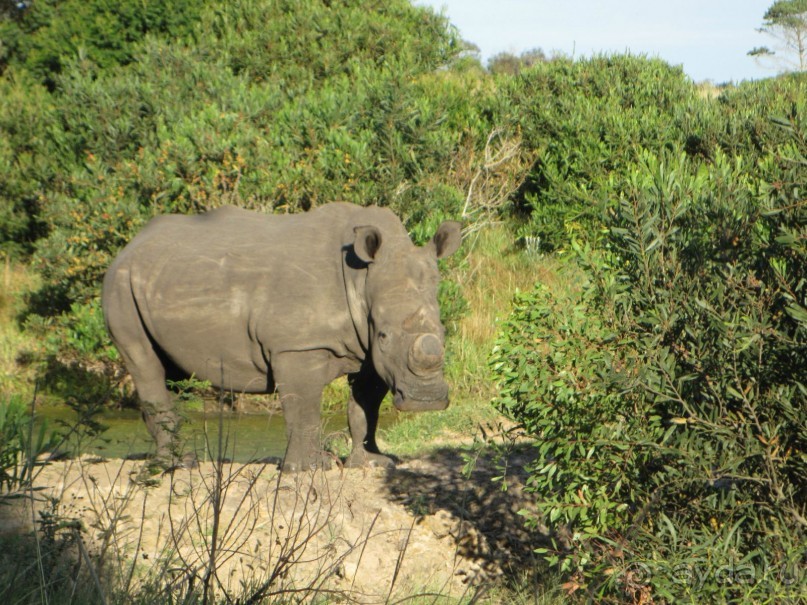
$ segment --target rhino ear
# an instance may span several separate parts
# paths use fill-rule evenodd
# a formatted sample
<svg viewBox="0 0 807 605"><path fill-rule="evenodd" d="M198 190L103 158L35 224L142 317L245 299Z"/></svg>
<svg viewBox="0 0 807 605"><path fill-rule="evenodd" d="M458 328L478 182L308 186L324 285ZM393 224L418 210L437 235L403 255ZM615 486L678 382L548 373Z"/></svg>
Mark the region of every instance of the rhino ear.
<svg viewBox="0 0 807 605"><path fill-rule="evenodd" d="M356 226L354 230L355 237L353 246L355 252L359 259L369 264L374 261L381 246L382 240L380 231L374 226Z"/></svg>
<svg viewBox="0 0 807 605"><path fill-rule="evenodd" d="M446 257L454 253L459 247L461 243L461 223L454 221L445 221L440 226L433 237L430 243L434 248L435 254L438 259Z"/></svg>

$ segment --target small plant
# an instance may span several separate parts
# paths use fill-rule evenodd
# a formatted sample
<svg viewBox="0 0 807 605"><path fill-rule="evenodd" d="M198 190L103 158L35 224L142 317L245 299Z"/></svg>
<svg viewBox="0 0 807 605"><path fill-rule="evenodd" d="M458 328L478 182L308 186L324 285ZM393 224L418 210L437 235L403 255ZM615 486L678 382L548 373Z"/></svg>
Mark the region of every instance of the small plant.
<svg viewBox="0 0 807 605"><path fill-rule="evenodd" d="M0 402L0 505L3 498L22 495L30 487L35 468L41 465L40 456L46 452L51 451L59 440L58 436L48 428L47 423L43 421L36 427L27 407L19 398L13 397Z"/></svg>
<svg viewBox="0 0 807 605"><path fill-rule="evenodd" d="M187 378L179 380L167 380L167 386L176 393L176 397L181 406L181 410L185 412L204 411L204 400L202 393L211 391L212 385L209 381L197 379L194 375Z"/></svg>

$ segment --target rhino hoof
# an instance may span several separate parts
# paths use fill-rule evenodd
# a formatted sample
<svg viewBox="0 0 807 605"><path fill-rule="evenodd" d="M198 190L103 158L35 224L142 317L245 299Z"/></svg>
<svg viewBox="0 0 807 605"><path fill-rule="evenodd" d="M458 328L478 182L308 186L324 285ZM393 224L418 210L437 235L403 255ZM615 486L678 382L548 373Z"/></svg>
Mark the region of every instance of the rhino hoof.
<svg viewBox="0 0 807 605"><path fill-rule="evenodd" d="M281 463L281 467L282 471L291 473L322 470L323 471L332 469L332 462L329 456L323 454L312 459L294 460L287 458Z"/></svg>
<svg viewBox="0 0 807 605"><path fill-rule="evenodd" d="M395 462L391 457L380 454L363 451L358 451L351 454L345 462L345 466L351 468L369 467L376 468L391 468L395 466Z"/></svg>

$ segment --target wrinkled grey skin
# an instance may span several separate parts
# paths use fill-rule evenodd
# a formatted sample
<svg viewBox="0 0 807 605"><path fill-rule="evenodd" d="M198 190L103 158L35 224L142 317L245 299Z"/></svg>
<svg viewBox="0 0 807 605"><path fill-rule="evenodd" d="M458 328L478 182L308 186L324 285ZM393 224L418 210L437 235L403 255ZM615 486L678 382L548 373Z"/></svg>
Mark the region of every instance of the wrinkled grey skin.
<svg viewBox="0 0 807 605"><path fill-rule="evenodd" d="M103 287L103 306L107 327L133 379L144 417L161 459L175 462L177 417L165 379L192 374L223 389L249 393L279 392L287 426L288 446L283 468L297 470L329 466L321 451L320 401L324 385L346 374L351 388L348 417L353 446L347 465L390 465L390 459L379 452L375 438L380 403L389 390L394 394L394 405L401 410L438 410L448 406L448 388L443 378L444 329L439 320L437 259L453 253L460 244L460 223L444 222L428 245L416 247L395 215L387 209L337 203L297 215L265 215L228 206L197 216L168 215L154 218L121 252L107 271Z"/></svg>

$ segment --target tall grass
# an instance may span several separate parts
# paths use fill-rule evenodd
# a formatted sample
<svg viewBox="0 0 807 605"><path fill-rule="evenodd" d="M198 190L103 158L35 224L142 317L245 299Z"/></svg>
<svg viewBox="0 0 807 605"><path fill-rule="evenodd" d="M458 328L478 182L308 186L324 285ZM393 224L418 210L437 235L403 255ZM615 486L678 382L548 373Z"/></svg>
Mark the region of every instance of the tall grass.
<svg viewBox="0 0 807 605"><path fill-rule="evenodd" d="M460 284L461 291L468 304L468 311L458 322L456 333L448 344L447 376L454 387L457 398L464 401L484 401L486 405L492 394L492 385L487 367L488 358L494 344L500 321L509 316L515 292L531 289L537 281L555 287L563 287L559 273L562 262L553 256L541 256L524 247L513 237L513 230L497 223L471 235L468 244L469 250L466 260L453 270L451 277Z"/></svg>
<svg viewBox="0 0 807 605"><path fill-rule="evenodd" d="M23 309L23 299L26 294L36 289L39 284L39 278L30 268L0 255L0 398L7 398L13 395L29 396L34 376L34 368L21 363L24 357L36 348L36 342L20 327L19 316Z"/></svg>

